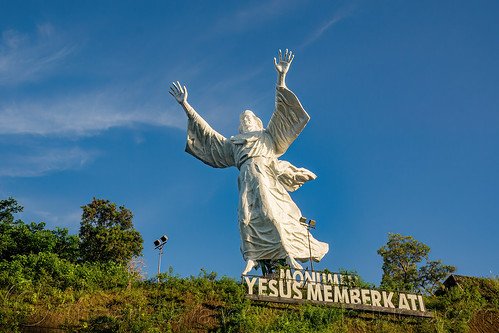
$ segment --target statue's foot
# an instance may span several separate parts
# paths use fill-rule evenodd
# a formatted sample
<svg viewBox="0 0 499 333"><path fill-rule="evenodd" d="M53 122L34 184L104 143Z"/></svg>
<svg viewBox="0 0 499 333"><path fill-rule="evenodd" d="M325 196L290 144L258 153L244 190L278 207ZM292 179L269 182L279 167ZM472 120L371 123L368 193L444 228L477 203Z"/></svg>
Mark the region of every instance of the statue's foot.
<svg viewBox="0 0 499 333"><path fill-rule="evenodd" d="M295 259L290 256L289 255L286 259L286 263L290 266L290 268L297 270L302 270L303 268Z"/></svg>
<svg viewBox="0 0 499 333"><path fill-rule="evenodd" d="M243 272L242 271L242 275L246 275L252 269L258 265L259 264L255 261L250 259L247 262L247 264Z"/></svg>

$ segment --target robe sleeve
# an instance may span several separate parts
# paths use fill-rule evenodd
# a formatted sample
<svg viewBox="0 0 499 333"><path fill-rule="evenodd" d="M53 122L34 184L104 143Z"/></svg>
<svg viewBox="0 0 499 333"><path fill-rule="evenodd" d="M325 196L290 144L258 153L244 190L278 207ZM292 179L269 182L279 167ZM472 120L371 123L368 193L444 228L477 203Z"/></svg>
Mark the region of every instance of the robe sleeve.
<svg viewBox="0 0 499 333"><path fill-rule="evenodd" d="M288 89L284 87L276 87L276 103L274 112L266 129L266 132L272 136L274 143L274 147L276 155L279 156L285 153L287 149L298 136L306 125L310 118L306 111L304 110L297 97Z"/></svg>
<svg viewBox="0 0 499 333"><path fill-rule="evenodd" d="M223 168L233 166L235 166L234 155L231 142L223 136L211 128L209 124L190 106L187 113L188 119L187 141L185 151L197 158L206 164L216 168Z"/></svg>
<svg viewBox="0 0 499 333"><path fill-rule="evenodd" d="M279 181L287 191L291 192L295 191L302 186L305 182L316 179L317 177L314 173L304 168L298 168L294 166L290 163L286 161L280 160L276 160L276 164L275 169L277 172Z"/></svg>

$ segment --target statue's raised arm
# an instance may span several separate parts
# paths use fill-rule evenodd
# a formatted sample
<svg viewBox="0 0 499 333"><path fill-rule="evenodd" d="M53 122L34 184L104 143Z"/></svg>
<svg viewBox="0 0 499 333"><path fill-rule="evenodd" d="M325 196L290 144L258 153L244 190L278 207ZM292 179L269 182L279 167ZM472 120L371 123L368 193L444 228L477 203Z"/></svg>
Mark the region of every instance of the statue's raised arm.
<svg viewBox="0 0 499 333"><path fill-rule="evenodd" d="M187 141L185 151L207 164L216 168L223 168L235 165L232 147L229 141L222 135L213 129L190 105L187 101L187 88L178 82L173 82L169 92L183 108L188 118Z"/></svg>
<svg viewBox="0 0 499 333"><path fill-rule="evenodd" d="M274 65L277 72L276 94L275 107L274 112L268 125L266 131L273 136L274 143L275 155L279 156L285 153L287 149L300 133L308 122L310 118L306 111L304 110L297 97L286 87L285 80L286 74L294 57L291 51L286 50L283 57L281 50L279 50L279 63L274 57Z"/></svg>

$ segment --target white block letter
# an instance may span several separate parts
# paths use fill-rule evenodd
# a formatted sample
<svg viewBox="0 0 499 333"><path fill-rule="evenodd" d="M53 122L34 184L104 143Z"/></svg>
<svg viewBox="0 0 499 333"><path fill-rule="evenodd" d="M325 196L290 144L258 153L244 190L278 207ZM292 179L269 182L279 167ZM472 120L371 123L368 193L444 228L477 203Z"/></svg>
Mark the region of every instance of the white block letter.
<svg viewBox="0 0 499 333"><path fill-rule="evenodd" d="M311 283L307 284L307 298L308 300L321 301L323 300L321 290L321 285L319 284L312 285Z"/></svg>
<svg viewBox="0 0 499 333"><path fill-rule="evenodd" d="M323 286L324 294L324 301L327 302L332 302L332 286L330 285L325 285Z"/></svg>
<svg viewBox="0 0 499 333"><path fill-rule="evenodd" d="M295 270L293 274L293 280L294 280L299 283L299 287L301 288L303 286L304 282L303 283L304 279L303 275L300 270ZM301 279L297 279L298 276Z"/></svg>
<svg viewBox="0 0 499 333"><path fill-rule="evenodd" d="M358 289L350 289L350 302L354 304L361 304L360 294L360 290Z"/></svg>
<svg viewBox="0 0 499 333"><path fill-rule="evenodd" d="M279 293L280 297L289 298L291 298L292 290L290 281L286 282L287 288L287 293L284 293L284 282L283 280L279 280Z"/></svg>
<svg viewBox="0 0 499 333"><path fill-rule="evenodd" d="M272 280L269 281L268 285L271 292L268 296L277 297L279 296L277 286L276 288L277 282L277 281L272 279Z"/></svg>
<svg viewBox="0 0 499 333"><path fill-rule="evenodd" d="M387 291L383 291L382 293L383 297L383 301L384 307L395 308L391 300L392 300L393 294L394 294L393 292L389 292L388 296L386 292Z"/></svg>
<svg viewBox="0 0 499 333"><path fill-rule="evenodd" d="M424 298L420 295L418 295L418 299L420 310L424 312L426 311L423 299Z"/></svg>
<svg viewBox="0 0 499 333"><path fill-rule="evenodd" d="M292 288L294 293L293 298L296 299L302 299L303 297L302 291L298 288L301 287L301 282L296 282L296 281L292 283Z"/></svg>
<svg viewBox="0 0 499 333"><path fill-rule="evenodd" d="M371 293L372 305L375 306L381 307L381 302L380 304L381 299L381 295L379 291L375 290L371 290Z"/></svg>
<svg viewBox="0 0 499 333"><path fill-rule="evenodd" d="M334 302L346 303L350 303L348 293L348 289L344 287L340 290L339 286L335 286L334 289Z"/></svg>
<svg viewBox="0 0 499 333"><path fill-rule="evenodd" d="M371 304L370 295L369 297L370 292L371 291L367 289L363 289L362 288L361 293L362 304L369 305Z"/></svg>
<svg viewBox="0 0 499 333"><path fill-rule="evenodd" d="M248 286L248 294L251 295L253 294L253 287L257 279L256 277L255 279L255 277L251 279L251 282L248 277L245 277L245 281Z"/></svg>
<svg viewBox="0 0 499 333"><path fill-rule="evenodd" d="M258 294L260 295L264 295L267 288L267 286L265 284L267 283L267 279L260 278L259 281Z"/></svg>
<svg viewBox="0 0 499 333"><path fill-rule="evenodd" d="M404 293L400 293L399 296L399 304L398 308L401 309L411 310L410 309L407 299L406 295Z"/></svg>
<svg viewBox="0 0 499 333"><path fill-rule="evenodd" d="M417 296L417 295L412 294L408 294L407 297L410 301L411 306L412 310L417 310L416 302Z"/></svg>

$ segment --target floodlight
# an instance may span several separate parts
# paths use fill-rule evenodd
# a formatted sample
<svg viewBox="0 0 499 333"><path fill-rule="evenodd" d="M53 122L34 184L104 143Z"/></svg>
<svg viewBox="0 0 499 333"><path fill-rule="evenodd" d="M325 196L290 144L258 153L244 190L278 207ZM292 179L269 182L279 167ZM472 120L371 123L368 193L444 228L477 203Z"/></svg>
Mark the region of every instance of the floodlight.
<svg viewBox="0 0 499 333"><path fill-rule="evenodd" d="M300 217L299 221L307 230L307 235L309 247L310 261L312 272L313 270L313 262L311 246L310 241L310 228L315 229L316 221L311 219L308 221L308 225L307 222L307 218L305 217Z"/></svg>
<svg viewBox="0 0 499 333"><path fill-rule="evenodd" d="M168 238L165 234L158 239L159 240L154 241L155 248L158 249L159 249L159 257L158 268L158 272L157 283L159 283L159 277L161 265L161 258L163 246L165 245L168 239Z"/></svg>

